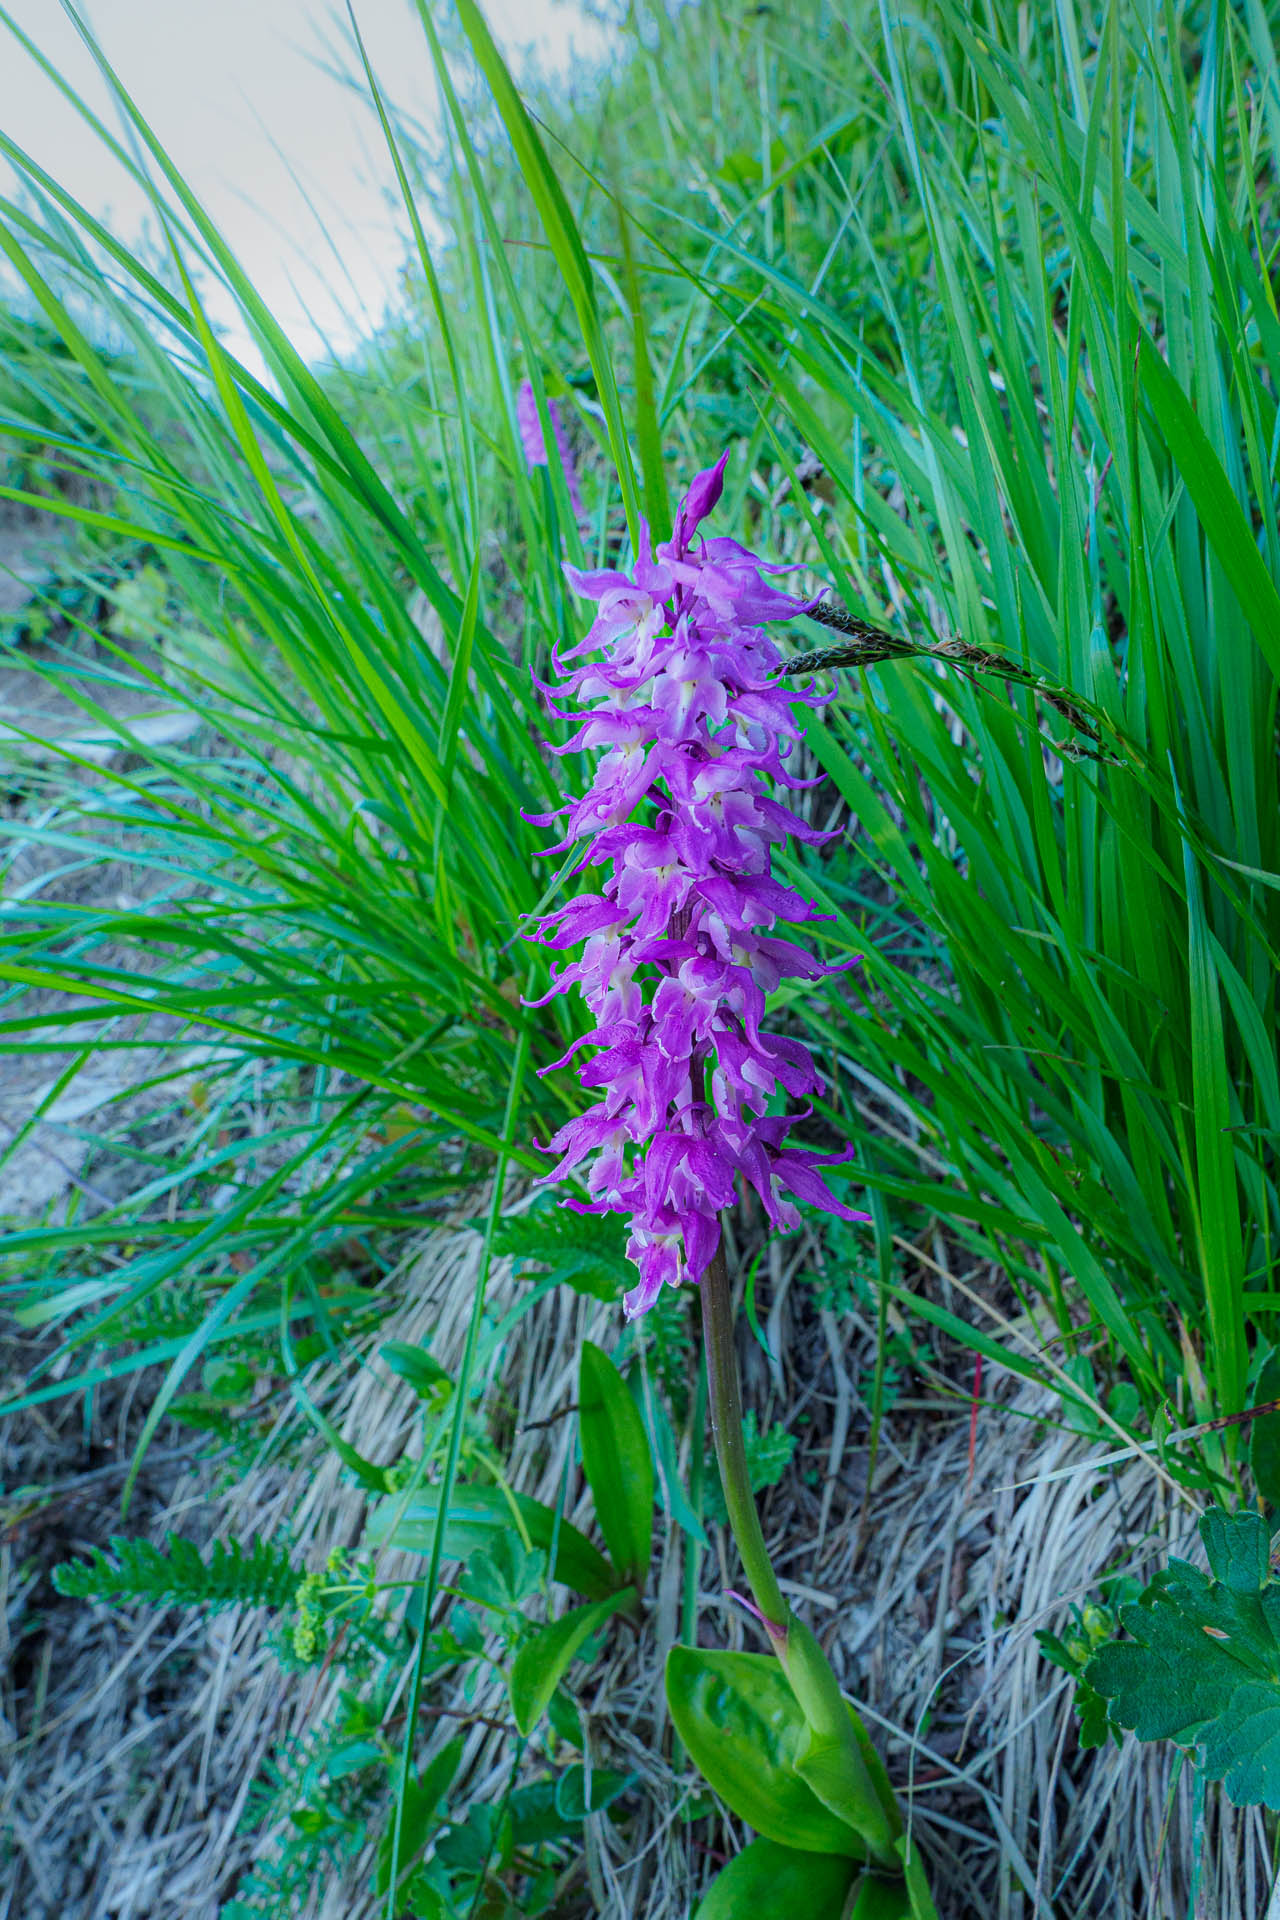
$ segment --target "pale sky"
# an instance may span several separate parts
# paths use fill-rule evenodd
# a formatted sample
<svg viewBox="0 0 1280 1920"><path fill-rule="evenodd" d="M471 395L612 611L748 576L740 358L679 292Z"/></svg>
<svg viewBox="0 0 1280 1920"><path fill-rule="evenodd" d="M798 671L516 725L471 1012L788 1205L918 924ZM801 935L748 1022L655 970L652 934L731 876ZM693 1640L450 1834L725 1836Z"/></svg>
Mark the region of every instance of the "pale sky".
<svg viewBox="0 0 1280 1920"><path fill-rule="evenodd" d="M384 199L394 177L372 109L317 64L345 62L345 5L329 0L82 0L81 7L117 73L296 343L309 356L321 354L326 333L340 350L380 317L405 254L403 221ZM147 207L141 193L108 161L91 133L15 41L0 18L0 128L131 244L143 233ZM410 0L353 0L356 17L382 92L405 112L433 123L435 94L428 48ZM487 18L517 71L531 52L546 71L564 71L574 59L599 57L603 31L579 14L572 0L486 0ZM1 5L118 134L117 114L60 0L0 0ZM236 351L252 353L228 303L215 297L209 303ZM429 0L436 17L452 11L448 0ZM0 182L10 191L9 169L0 159Z"/></svg>

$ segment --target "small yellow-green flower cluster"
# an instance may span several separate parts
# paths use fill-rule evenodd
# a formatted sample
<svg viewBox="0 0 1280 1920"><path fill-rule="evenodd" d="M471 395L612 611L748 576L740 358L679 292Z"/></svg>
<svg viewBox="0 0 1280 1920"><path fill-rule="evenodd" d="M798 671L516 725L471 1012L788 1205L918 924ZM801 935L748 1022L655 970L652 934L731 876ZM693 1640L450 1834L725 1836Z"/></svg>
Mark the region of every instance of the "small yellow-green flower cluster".
<svg viewBox="0 0 1280 1920"><path fill-rule="evenodd" d="M292 1644L295 1657L304 1664L311 1664L318 1658L323 1650L324 1613L319 1603L326 1586L326 1575L319 1573L308 1573L301 1581L296 1591L295 1601L298 1611L293 1630Z"/></svg>

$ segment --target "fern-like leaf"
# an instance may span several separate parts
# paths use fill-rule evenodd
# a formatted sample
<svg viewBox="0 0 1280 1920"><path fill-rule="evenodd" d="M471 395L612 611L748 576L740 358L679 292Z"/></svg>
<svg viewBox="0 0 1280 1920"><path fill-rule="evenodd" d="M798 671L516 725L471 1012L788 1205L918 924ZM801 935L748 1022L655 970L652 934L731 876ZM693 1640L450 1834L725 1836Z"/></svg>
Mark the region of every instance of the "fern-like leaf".
<svg viewBox="0 0 1280 1920"><path fill-rule="evenodd" d="M634 1272L625 1255L626 1232L617 1216L580 1214L569 1208L545 1207L503 1220L495 1237L495 1251L501 1256L524 1262L535 1262L549 1269L553 1277L579 1292L612 1302L634 1279Z"/></svg>
<svg viewBox="0 0 1280 1920"><path fill-rule="evenodd" d="M162 1550L146 1540L112 1537L110 1554L95 1548L89 1560L65 1562L53 1569L54 1588L64 1596L110 1602L144 1601L163 1606L194 1606L215 1610L234 1605L285 1607L291 1602L304 1571L293 1564L286 1547L254 1537L246 1550L237 1541L213 1543L206 1561L195 1543L170 1533Z"/></svg>
<svg viewBox="0 0 1280 1920"><path fill-rule="evenodd" d="M748 1411L743 1420L743 1437L752 1490L758 1492L777 1484L786 1470L795 1451L796 1438L777 1422L763 1433L759 1431L755 1411ZM717 1468L712 1455L708 1461L708 1476L703 1489L704 1510L708 1517L722 1524L727 1520L727 1514Z"/></svg>

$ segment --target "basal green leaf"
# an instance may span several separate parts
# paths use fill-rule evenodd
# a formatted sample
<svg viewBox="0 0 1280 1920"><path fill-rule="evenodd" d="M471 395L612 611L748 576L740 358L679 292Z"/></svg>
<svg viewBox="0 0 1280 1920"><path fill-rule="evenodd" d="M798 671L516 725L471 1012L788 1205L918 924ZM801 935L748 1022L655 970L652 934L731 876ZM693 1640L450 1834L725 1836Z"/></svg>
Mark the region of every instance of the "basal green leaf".
<svg viewBox="0 0 1280 1920"><path fill-rule="evenodd" d="M756 1838L719 1875L697 1908L693 1920L741 1920L748 1914L752 1920L794 1920L801 1914L808 1920L841 1920L858 1869L855 1863L840 1855L799 1851L770 1839ZM884 1907L884 1920L898 1920L906 1913L900 1897L898 1907ZM875 1908L856 1906L854 1910L868 1920L881 1920Z"/></svg>
<svg viewBox="0 0 1280 1920"><path fill-rule="evenodd" d="M797 1763L806 1747L808 1732L801 1711L777 1661L772 1657L674 1646L667 1658L666 1692L673 1723L691 1757L726 1805L763 1836L808 1851L864 1859L867 1851L852 1828L830 1811L797 1772Z"/></svg>
<svg viewBox="0 0 1280 1920"><path fill-rule="evenodd" d="M924 1920L929 1910L912 1905L911 1890L893 1880L868 1873L857 1882L852 1894L852 1904L845 1907L845 1920Z"/></svg>
<svg viewBox="0 0 1280 1920"><path fill-rule="evenodd" d="M901 1815L883 1763L853 1706L848 1709L856 1746L874 1794L874 1803L867 1807L865 1820L860 1797L861 1781L855 1787L850 1780L850 1760L846 1748L835 1738L808 1730L808 1737L796 1762L796 1770L831 1812L861 1833L883 1834L886 1818L892 1835L901 1827Z"/></svg>

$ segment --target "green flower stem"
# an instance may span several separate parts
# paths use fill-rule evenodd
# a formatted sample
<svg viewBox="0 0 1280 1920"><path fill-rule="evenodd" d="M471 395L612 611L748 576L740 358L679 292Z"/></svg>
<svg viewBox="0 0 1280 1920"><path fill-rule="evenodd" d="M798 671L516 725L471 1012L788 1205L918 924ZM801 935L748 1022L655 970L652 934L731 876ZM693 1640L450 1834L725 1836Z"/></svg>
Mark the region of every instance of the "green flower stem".
<svg viewBox="0 0 1280 1920"><path fill-rule="evenodd" d="M711 1426L728 1519L757 1608L810 1731L810 1755L815 1761L821 1753L823 1779L834 1792L821 1795L864 1839L872 1855L884 1864L901 1865L893 1842L903 1827L895 1804L881 1795L865 1760L859 1738L861 1728L815 1635L790 1609L781 1592L763 1537L743 1439L740 1378L735 1346L731 1291L722 1240L699 1285L703 1326Z"/></svg>
<svg viewBox="0 0 1280 1920"><path fill-rule="evenodd" d="M755 1602L763 1615L771 1637L785 1630L789 1612L770 1562L756 1505L744 1443L740 1379L735 1348L731 1290L722 1240L699 1285L706 1361L711 1428L729 1522Z"/></svg>

